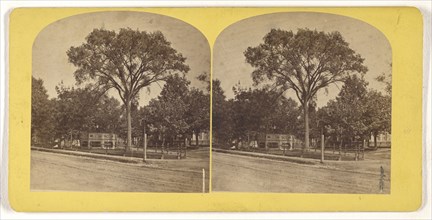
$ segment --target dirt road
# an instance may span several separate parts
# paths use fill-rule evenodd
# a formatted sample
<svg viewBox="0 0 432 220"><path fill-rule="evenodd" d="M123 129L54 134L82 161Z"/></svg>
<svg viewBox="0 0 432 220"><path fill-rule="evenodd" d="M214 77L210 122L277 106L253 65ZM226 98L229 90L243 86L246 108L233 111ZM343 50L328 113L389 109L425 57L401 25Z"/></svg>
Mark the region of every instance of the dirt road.
<svg viewBox="0 0 432 220"><path fill-rule="evenodd" d="M36 151L32 151L31 156L31 190L66 191L92 191L135 192L202 192L202 176L201 169L193 170L190 166L183 170L181 166L181 163L177 162L176 168L168 167L164 167L160 168L157 164L152 167L135 164L126 164L118 162L95 159L52 153ZM206 182L206 190L208 190L208 179Z"/></svg>
<svg viewBox="0 0 432 220"><path fill-rule="evenodd" d="M213 191L255 192L276 192L301 193L379 193L379 180L380 178L379 167L377 167L377 173L365 172L358 172L351 170L336 169L327 167L324 165L303 165L289 162L277 161L266 159L244 156L212 152L212 185ZM390 193L390 183L387 175L384 185L384 193Z"/></svg>

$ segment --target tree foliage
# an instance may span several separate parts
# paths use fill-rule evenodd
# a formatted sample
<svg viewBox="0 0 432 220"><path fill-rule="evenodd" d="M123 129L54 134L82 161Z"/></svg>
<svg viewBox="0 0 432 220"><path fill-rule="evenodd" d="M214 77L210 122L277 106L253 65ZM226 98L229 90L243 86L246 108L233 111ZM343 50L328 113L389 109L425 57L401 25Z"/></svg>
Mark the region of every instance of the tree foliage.
<svg viewBox="0 0 432 220"><path fill-rule="evenodd" d="M374 145L377 149L377 141L376 139L379 134L383 132L391 133L391 97L388 95L384 95L380 92L373 90L368 92L368 98L366 106L366 111L368 123L368 131L373 135L374 139ZM390 89L391 91L391 86Z"/></svg>
<svg viewBox="0 0 432 220"><path fill-rule="evenodd" d="M216 145L220 144L224 144L228 142L234 138L234 129L233 118L234 112L232 106L232 100L227 100L224 92L221 86L221 81L217 79L213 79L212 82L212 135L216 141L212 143Z"/></svg>
<svg viewBox="0 0 432 220"><path fill-rule="evenodd" d="M350 139L357 137L363 137L368 134L368 127L366 114L367 108L367 88L366 90L367 83L362 79L354 76L347 79L340 92L338 96L334 102L329 102L328 106L329 114L331 117L330 123L331 122L334 128L340 126L342 129L343 133L342 133L345 138Z"/></svg>
<svg viewBox="0 0 432 220"><path fill-rule="evenodd" d="M32 77L32 98L31 118L32 116L31 131L32 143L37 145L46 144L51 141L54 130L54 117L53 119L54 108L53 101L49 100L49 97L45 88L43 84L43 80Z"/></svg>
<svg viewBox="0 0 432 220"><path fill-rule="evenodd" d="M210 103L210 99L209 94L205 94L203 91L196 88L192 88L187 95L186 103L188 108L185 116L188 124L190 133L194 133L197 139L200 132L204 131L209 130Z"/></svg>
<svg viewBox="0 0 432 220"><path fill-rule="evenodd" d="M247 62L256 69L252 73L252 77L255 84L258 84L270 80L283 89L292 89L295 93L303 108L305 123L305 148L309 148L309 126L308 105L320 89L324 88L333 83L344 80L347 76L357 72L364 73L368 70L363 64L364 59L352 49L339 32L333 32L327 33L314 30L304 29L300 29L296 32L277 29L272 29L263 39L264 42L255 47L249 47L244 53Z"/></svg>
<svg viewBox="0 0 432 220"><path fill-rule="evenodd" d="M319 119L327 129L327 133L340 139L344 139L348 141L355 140L368 140L371 134L375 137L381 132L390 132L391 122L391 102L390 98L374 90L367 90L367 83L364 79L353 76L347 79L339 94L336 99L328 102L327 105L319 110Z"/></svg>
<svg viewBox="0 0 432 220"><path fill-rule="evenodd" d="M254 140L259 133L272 133L295 134L297 130L299 114L300 112L296 102L293 99L283 96L283 92L272 90L268 87L260 88L243 88L238 84L233 88L235 96L233 99L226 100L223 90L221 89L219 80L213 80L213 134L216 140L221 144L225 144L235 139L244 139Z"/></svg>
<svg viewBox="0 0 432 220"><path fill-rule="evenodd" d="M285 98L281 92L272 90L268 88L256 88L254 89L250 88L246 89L238 87L234 88L235 97L233 101L233 107L234 113L233 117L235 125L235 133L237 137L246 137L250 132L257 133L288 133L293 134L296 130L298 114L299 113L297 103L290 98Z"/></svg>
<svg viewBox="0 0 432 220"><path fill-rule="evenodd" d="M376 79L377 81L385 84L385 89L387 93L387 95L391 96L392 92L392 76L391 72L389 73L385 73L385 72L376 77ZM392 67L392 64L389 64L390 68Z"/></svg>
<svg viewBox="0 0 432 220"><path fill-rule="evenodd" d="M56 130L55 137L61 139L68 138L71 136L76 138L79 132L85 131L90 132L119 132L121 110L120 103L115 98L109 97L102 91L98 91L96 87L89 86L82 88L66 87L61 84L56 87L57 97L55 100L55 115L54 113Z"/></svg>
<svg viewBox="0 0 432 220"><path fill-rule="evenodd" d="M130 113L131 101L138 96L140 90L155 82L168 80L166 78L175 73L185 73L189 71L189 67L185 63L186 58L176 51L162 33L158 31L150 33L145 31L133 30L129 28L123 28L118 32L101 29L95 29L86 37L86 41L80 46L76 47L72 47L66 52L69 58L69 62L78 67L74 74L78 83L82 83L92 79L105 90L113 88L117 91L119 95L126 107L128 128L128 148L131 144L131 117Z"/></svg>
<svg viewBox="0 0 432 220"><path fill-rule="evenodd" d="M162 135L171 138L175 137L177 135L183 135L188 131L189 125L186 120L186 115L188 110L188 106L186 101L188 93L188 87L190 83L183 77L176 75L169 76L160 94L156 99L152 99L147 107L149 114L146 118Z"/></svg>

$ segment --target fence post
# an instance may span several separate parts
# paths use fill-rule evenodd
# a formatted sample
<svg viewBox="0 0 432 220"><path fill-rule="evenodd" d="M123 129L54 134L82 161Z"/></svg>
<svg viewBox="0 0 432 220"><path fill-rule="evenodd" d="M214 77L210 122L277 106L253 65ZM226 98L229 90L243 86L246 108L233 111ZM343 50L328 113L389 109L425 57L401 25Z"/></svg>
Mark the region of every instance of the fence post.
<svg viewBox="0 0 432 220"><path fill-rule="evenodd" d="M202 192L205 193L205 170L203 167L202 172Z"/></svg>
<svg viewBox="0 0 432 220"><path fill-rule="evenodd" d="M322 134L321 137L321 163L324 163L324 152L325 148L324 141L325 141L324 134Z"/></svg>
<svg viewBox="0 0 432 220"><path fill-rule="evenodd" d="M144 140L143 153L143 157L144 163L147 159L147 135L144 130Z"/></svg>

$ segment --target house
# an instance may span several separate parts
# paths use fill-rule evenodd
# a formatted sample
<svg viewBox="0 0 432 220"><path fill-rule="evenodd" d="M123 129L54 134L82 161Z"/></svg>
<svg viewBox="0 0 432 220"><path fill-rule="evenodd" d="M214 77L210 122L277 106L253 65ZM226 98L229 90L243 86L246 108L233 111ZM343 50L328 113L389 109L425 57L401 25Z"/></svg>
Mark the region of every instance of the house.
<svg viewBox="0 0 432 220"><path fill-rule="evenodd" d="M116 147L116 143L118 139L118 135L111 133L102 133L82 132L84 133L80 133L80 144L81 148L85 148L100 147L104 148L113 149Z"/></svg>
<svg viewBox="0 0 432 220"><path fill-rule="evenodd" d="M376 138L377 143L377 147L383 148L387 148L391 147L391 134L387 132L383 132L379 134L378 134ZM374 147L374 137L375 136L371 135L369 141L369 147Z"/></svg>
<svg viewBox="0 0 432 220"><path fill-rule="evenodd" d="M267 149L272 148L277 148L281 149L294 147L293 146L295 141L296 141L294 136L293 135L283 134L260 133L257 137L258 147Z"/></svg>
<svg viewBox="0 0 432 220"><path fill-rule="evenodd" d="M198 146L209 146L210 144L210 135L208 131L204 131L206 132L200 132L198 135ZM190 145L195 146L196 146L196 134L193 134L192 136Z"/></svg>

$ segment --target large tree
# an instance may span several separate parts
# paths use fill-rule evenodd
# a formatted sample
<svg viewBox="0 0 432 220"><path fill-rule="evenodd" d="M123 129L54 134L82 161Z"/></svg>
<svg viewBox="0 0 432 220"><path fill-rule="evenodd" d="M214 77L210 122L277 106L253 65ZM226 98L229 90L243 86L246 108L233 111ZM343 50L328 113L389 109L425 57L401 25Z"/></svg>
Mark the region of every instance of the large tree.
<svg viewBox="0 0 432 220"><path fill-rule="evenodd" d="M95 81L106 90L113 88L115 89L126 107L127 119L127 149L131 146L132 131L130 110L131 112L131 101L138 96L140 90L155 82L164 81L170 75L177 72L185 73L189 71L189 67L185 63L186 58L176 51L162 33L158 31L154 32L150 32L135 30L128 28L122 28L118 33L114 31L101 29L95 29L86 37L86 41L80 46L76 47L72 47L66 52L69 58L69 62L78 67L74 74L78 83L82 83L90 79Z"/></svg>
<svg viewBox="0 0 432 220"><path fill-rule="evenodd" d="M310 102L316 95L319 90L325 88L333 83L344 80L346 76L356 72L360 73L364 73L368 70L363 64L364 59L352 49L339 32L333 32L327 33L314 30L304 29L300 29L296 32L277 29L273 29L263 38L264 42L255 47L249 47L244 53L247 62L256 69L252 73L252 77L256 85L267 80L274 81L276 86L288 89L293 89L297 97L303 108L305 131L305 144L303 149L309 149L309 118L308 111Z"/></svg>

